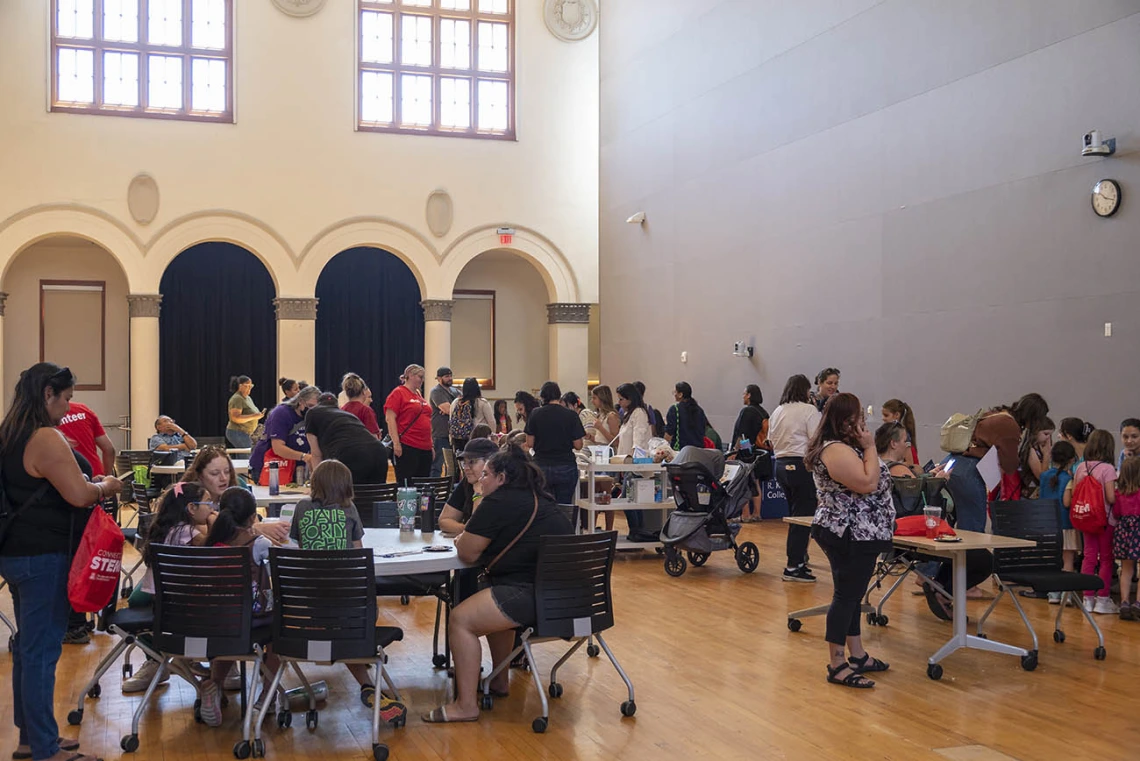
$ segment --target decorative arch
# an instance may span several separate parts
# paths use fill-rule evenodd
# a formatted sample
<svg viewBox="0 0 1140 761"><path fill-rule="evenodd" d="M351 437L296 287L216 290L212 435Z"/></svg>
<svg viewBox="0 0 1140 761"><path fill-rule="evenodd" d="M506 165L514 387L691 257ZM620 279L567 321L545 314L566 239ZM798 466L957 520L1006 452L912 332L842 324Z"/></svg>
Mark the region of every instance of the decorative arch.
<svg viewBox="0 0 1140 761"><path fill-rule="evenodd" d="M63 236L75 236L92 242L106 250L119 264L125 276L131 293L157 292L157 279L151 284L143 268L143 244L130 230L109 215L97 209L78 205L54 204L33 207L10 217L0 223L0 283L6 277L9 267L26 248L42 240Z"/></svg>
<svg viewBox="0 0 1140 761"><path fill-rule="evenodd" d="M178 255L195 245L208 242L222 242L234 244L248 251L261 260L273 281L278 296L298 293L296 258L282 236L268 226L252 217L234 212L215 210L199 212L179 218L161 229L147 246L146 267L156 290L167 267Z"/></svg>
<svg viewBox="0 0 1140 761"><path fill-rule="evenodd" d="M547 286L549 299L555 303L577 303L579 299L579 286L572 268L563 253L548 239L536 232L527 228L516 226L512 244L505 246L500 243L496 227L488 226L471 230L458 238L444 254L441 272L443 294L437 298L450 299L457 280L464 267L482 253L492 250L504 250L517 254L532 263L542 276Z"/></svg>
<svg viewBox="0 0 1140 761"><path fill-rule="evenodd" d="M451 291L447 287L445 296L439 276L439 255L426 239L411 229L391 220L377 217L358 217L344 220L322 231L303 250L300 257L299 284L306 289L305 296L312 296L321 273L330 260L343 251L361 247L379 248L396 256L408 266L419 285L422 299L449 298Z"/></svg>

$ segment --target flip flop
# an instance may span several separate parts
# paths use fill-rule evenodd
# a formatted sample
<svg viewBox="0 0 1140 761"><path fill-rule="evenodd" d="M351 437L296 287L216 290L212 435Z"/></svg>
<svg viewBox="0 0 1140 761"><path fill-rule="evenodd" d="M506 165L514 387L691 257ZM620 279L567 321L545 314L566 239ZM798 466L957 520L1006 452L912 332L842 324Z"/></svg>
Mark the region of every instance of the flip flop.
<svg viewBox="0 0 1140 761"><path fill-rule="evenodd" d="M66 751L76 751L80 746L79 741L68 738L59 737L58 742L61 750ZM25 759L32 759L32 753L16 751L12 753L11 758L17 761L21 761Z"/></svg>
<svg viewBox="0 0 1140 761"><path fill-rule="evenodd" d="M430 712L421 716L421 720L425 723L455 723L474 722L478 720L478 714L472 717L459 719L452 719L448 717L444 705L431 710Z"/></svg>

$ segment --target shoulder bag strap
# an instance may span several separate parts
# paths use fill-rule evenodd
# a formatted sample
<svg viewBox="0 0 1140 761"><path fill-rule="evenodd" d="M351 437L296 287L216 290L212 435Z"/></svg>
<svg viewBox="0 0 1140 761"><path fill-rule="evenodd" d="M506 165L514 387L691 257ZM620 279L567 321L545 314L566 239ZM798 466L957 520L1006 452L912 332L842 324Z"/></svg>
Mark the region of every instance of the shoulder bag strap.
<svg viewBox="0 0 1140 761"><path fill-rule="evenodd" d="M538 501L535 495L534 508L532 513L524 527L516 537L494 558L484 567L484 573L488 573L495 564L524 536L531 526L537 514Z"/></svg>
<svg viewBox="0 0 1140 761"><path fill-rule="evenodd" d="M430 402L429 405L420 404L420 411L403 430L400 431L399 435L401 439L418 420L422 415L423 417L425 406L428 410L430 415Z"/></svg>

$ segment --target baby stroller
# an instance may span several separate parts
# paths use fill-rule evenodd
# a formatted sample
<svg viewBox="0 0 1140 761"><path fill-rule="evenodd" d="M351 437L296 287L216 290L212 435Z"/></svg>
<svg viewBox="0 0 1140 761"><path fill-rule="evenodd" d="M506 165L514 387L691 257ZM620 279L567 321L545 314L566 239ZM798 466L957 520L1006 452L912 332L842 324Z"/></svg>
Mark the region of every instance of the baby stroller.
<svg viewBox="0 0 1140 761"><path fill-rule="evenodd" d="M749 574L758 567L759 553L757 546L752 541L737 545L735 538L740 529L739 524L730 524L728 519L740 516L744 504L750 497L751 462L735 464L735 472L726 484L720 483L725 471L725 456L721 451L690 446L682 449L666 469L678 509L671 513L660 535L664 548L666 574L675 577L683 575L688 565L682 551L686 553L690 562L697 567L702 566L714 551L731 549L741 570Z"/></svg>

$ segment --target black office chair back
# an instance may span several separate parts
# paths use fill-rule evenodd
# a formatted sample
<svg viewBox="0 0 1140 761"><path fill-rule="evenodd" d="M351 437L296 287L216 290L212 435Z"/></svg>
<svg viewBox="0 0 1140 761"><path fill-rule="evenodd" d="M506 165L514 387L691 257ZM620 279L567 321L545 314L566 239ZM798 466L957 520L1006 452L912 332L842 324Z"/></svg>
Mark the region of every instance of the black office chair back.
<svg viewBox="0 0 1140 761"><path fill-rule="evenodd" d="M133 469L135 465L150 466L153 453L148 450L124 450L116 456L116 464L120 456L125 457L129 465L128 471Z"/></svg>
<svg viewBox="0 0 1140 761"><path fill-rule="evenodd" d="M1021 548L999 549L994 551L994 572L1000 577L1002 573L1019 572L1059 571L1062 566L1063 542L1061 524L1061 505L1059 499L1000 501L990 503L993 534L1035 541L1037 546Z"/></svg>
<svg viewBox="0 0 1140 761"><path fill-rule="evenodd" d="M450 495L453 488L453 482L451 478L447 477L442 477L438 478L409 478L409 485L421 493L428 492L434 494L437 513L441 510L446 501Z"/></svg>
<svg viewBox="0 0 1140 761"><path fill-rule="evenodd" d="M364 528L399 528L398 506L395 501L389 502L374 502L369 505L358 505L358 513Z"/></svg>
<svg viewBox="0 0 1140 761"><path fill-rule="evenodd" d="M252 652L252 572L250 547L193 547L156 545L152 550L155 591L155 616L154 639L156 649L168 653L184 653L193 657L245 655Z"/></svg>
<svg viewBox="0 0 1140 761"><path fill-rule="evenodd" d="M357 484L353 483L354 503L358 505L367 505L377 501L390 502L395 502L397 497L397 484Z"/></svg>
<svg viewBox="0 0 1140 761"><path fill-rule="evenodd" d="M375 630L377 607L373 551L368 548L320 551L273 547L270 551L271 576L275 595L273 627L273 650L283 656L320 662L377 656Z"/></svg>
<svg viewBox="0 0 1140 761"><path fill-rule="evenodd" d="M136 537L134 544L135 548L141 553L145 553L145 550L151 527L155 516L153 512L144 512L140 511L138 515L138 521Z"/></svg>
<svg viewBox="0 0 1140 761"><path fill-rule="evenodd" d="M140 514L152 511L151 500L157 496L155 490L138 483L132 481L131 485L131 489L134 500Z"/></svg>
<svg viewBox="0 0 1140 761"><path fill-rule="evenodd" d="M575 535L546 535L540 537L539 558L535 584L537 619L535 634L540 637L582 637L611 628L614 622L611 587L611 573L616 550L617 532L609 532Z"/></svg>
<svg viewBox="0 0 1140 761"><path fill-rule="evenodd" d="M121 451L116 453L114 463L116 476L122 478L133 473L129 457Z"/></svg>
<svg viewBox="0 0 1140 761"><path fill-rule="evenodd" d="M667 477L672 487L674 500L681 510L689 512L709 512L724 501L725 490L709 469L699 462L686 462L676 465L670 464L666 466Z"/></svg>

